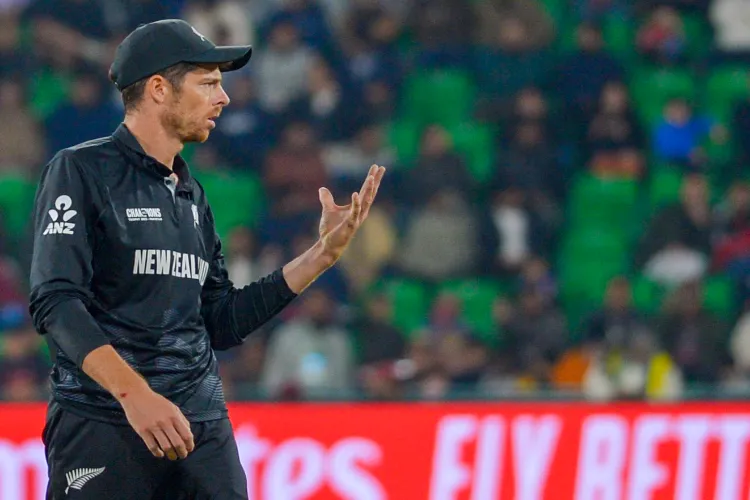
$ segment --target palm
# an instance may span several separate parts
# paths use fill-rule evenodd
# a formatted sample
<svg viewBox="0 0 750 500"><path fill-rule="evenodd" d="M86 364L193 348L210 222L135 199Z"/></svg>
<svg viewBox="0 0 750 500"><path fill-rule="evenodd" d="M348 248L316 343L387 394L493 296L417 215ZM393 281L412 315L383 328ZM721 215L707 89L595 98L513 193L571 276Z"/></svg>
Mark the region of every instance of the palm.
<svg viewBox="0 0 750 500"><path fill-rule="evenodd" d="M322 206L322 214L319 226L320 237L328 249L337 257L342 253L366 218L373 203L381 181L386 169L373 164L359 193L353 193L351 203L342 206L335 203L332 195L328 189L320 188L320 199Z"/></svg>

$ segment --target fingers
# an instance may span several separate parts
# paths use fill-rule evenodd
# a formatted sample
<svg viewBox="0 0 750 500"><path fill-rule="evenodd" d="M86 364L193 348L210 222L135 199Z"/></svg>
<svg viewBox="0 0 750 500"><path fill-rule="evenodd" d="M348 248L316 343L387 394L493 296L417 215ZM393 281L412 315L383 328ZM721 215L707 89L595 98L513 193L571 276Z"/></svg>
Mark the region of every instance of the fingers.
<svg viewBox="0 0 750 500"><path fill-rule="evenodd" d="M350 215L347 221L348 228L351 230L355 230L359 222L361 213L362 207L361 199L358 193L352 193L352 203L351 208Z"/></svg>
<svg viewBox="0 0 750 500"><path fill-rule="evenodd" d="M190 426L184 416L180 415L182 418L178 419L175 423L175 429L184 443L188 453L192 452L195 448L193 435L190 429Z"/></svg>
<svg viewBox="0 0 750 500"><path fill-rule="evenodd" d="M172 424L165 427L164 431L168 438L171 444L172 451L176 452L177 456L171 455L167 451L167 455L170 460L174 460L178 457L183 459L187 457L188 454L185 442Z"/></svg>
<svg viewBox="0 0 750 500"><path fill-rule="evenodd" d="M319 198L321 203L324 208L335 208L335 202L333 197L330 191L327 188L323 187L319 189Z"/></svg>
<svg viewBox="0 0 750 500"><path fill-rule="evenodd" d="M153 455L158 458L163 458L164 454L158 443L150 431L146 431L141 436L145 443L148 448Z"/></svg>
<svg viewBox="0 0 750 500"><path fill-rule="evenodd" d="M363 207L361 216L363 221L369 213L370 208L374 202L376 195L385 172L385 167L378 167L377 165L373 165L369 170L367 179L364 184L361 193L363 200Z"/></svg>

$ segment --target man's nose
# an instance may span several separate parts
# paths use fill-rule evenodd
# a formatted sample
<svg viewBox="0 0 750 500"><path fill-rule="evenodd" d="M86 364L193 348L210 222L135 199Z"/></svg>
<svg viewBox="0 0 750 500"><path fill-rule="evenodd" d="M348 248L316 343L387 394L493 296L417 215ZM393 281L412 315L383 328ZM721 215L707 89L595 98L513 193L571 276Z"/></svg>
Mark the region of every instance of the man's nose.
<svg viewBox="0 0 750 500"><path fill-rule="evenodd" d="M222 106L226 106L230 103L230 99L224 88L220 84L219 88L219 92L217 104L218 104Z"/></svg>

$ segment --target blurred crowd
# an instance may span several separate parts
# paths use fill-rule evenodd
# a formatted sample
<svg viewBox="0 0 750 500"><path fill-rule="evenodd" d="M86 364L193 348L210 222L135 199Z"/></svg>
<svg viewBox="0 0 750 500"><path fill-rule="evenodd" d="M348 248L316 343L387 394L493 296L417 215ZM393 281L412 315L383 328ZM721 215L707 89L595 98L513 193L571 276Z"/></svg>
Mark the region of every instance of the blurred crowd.
<svg viewBox="0 0 750 500"><path fill-rule="evenodd" d="M279 316L234 351L218 353L229 398L496 398L535 394L594 398L679 398L704 388L708 394L747 390L750 383L750 281L750 99L750 2L737 0L0 0L0 285L0 397L13 400L43 399L50 356L28 319L29 209L39 171L57 150L110 133L122 118L121 101L106 77L113 51L122 37L143 22L181 16L217 44L254 44L254 55L247 68L224 76L231 101L206 144L188 146L184 153L214 208L232 280L242 287L303 252L316 239L320 207L317 188L327 185L342 204L360 185L371 164L389 167L370 217L343 259Z"/></svg>

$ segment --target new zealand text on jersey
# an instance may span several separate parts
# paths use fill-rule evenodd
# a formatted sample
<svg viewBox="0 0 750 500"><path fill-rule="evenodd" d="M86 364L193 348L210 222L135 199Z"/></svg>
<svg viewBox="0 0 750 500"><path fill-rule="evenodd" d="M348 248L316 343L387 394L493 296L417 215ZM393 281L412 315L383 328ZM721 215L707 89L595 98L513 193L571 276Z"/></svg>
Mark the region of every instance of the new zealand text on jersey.
<svg viewBox="0 0 750 500"><path fill-rule="evenodd" d="M140 275L169 275L180 278L185 278L198 280L202 287L204 283L209 270L209 264L204 260L192 254L183 253L169 250L149 249L141 249L135 250L134 257L134 261L133 274Z"/></svg>

